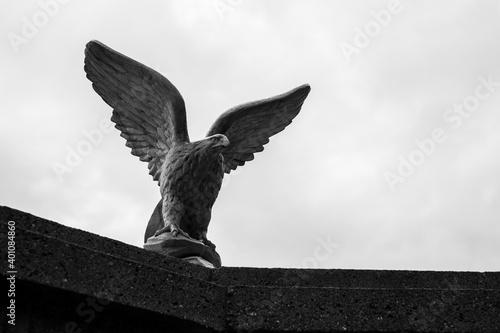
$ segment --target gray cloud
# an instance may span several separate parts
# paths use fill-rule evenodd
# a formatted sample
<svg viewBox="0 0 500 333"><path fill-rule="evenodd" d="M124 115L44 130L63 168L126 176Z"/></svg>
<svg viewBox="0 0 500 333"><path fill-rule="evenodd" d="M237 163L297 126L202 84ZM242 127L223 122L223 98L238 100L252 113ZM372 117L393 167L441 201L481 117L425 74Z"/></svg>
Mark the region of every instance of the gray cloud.
<svg viewBox="0 0 500 333"><path fill-rule="evenodd" d="M64 162L70 148L75 150L87 132L99 128L100 120L109 118L112 110L94 93L83 71L83 48L90 39L97 39L163 73L178 87L186 101L191 139L201 139L220 112L241 103L278 94L307 81L313 90L296 120L238 173L227 178L215 206L208 237L217 245L225 265L266 267L281 266L299 267L327 237L337 245L325 260L317 260L317 267L405 269L498 270L499 196L500 88L455 130L442 119L445 111L475 92L479 76L493 75L500 82L497 2L402 2L402 11L348 63L339 47L342 42L353 43L356 27L362 28L373 18L369 12L387 9L387 1L364 3L318 1L312 4L301 1L243 1L220 17L214 5L218 0L153 2L139 5L136 1L72 2L60 6L59 11L16 53L8 37L11 32L22 36L23 19L31 20L41 9L39 4L4 3L0 5L2 70L0 80L3 95L0 101L0 184L0 203L78 228L140 246L145 226L159 197L158 187L149 177L146 164L133 157L116 129L106 134L60 182L51 165ZM397 172L399 155L408 158L417 147L414 141L429 138L434 128L443 128L448 138L392 192L384 177L385 171Z"/></svg>

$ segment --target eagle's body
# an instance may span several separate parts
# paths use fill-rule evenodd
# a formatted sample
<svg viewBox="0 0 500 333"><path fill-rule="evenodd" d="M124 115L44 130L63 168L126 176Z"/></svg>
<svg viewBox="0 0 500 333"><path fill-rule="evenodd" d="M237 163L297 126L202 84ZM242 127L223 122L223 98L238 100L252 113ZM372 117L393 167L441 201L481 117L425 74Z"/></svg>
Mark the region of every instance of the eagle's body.
<svg viewBox="0 0 500 333"><path fill-rule="evenodd" d="M92 41L87 44L85 52L85 69L87 76L93 83L94 90L114 109L111 119L127 141L126 145L132 149L132 153L148 164L149 172L158 183L162 198L158 204L146 229L145 239L164 232L170 232L175 236L180 233L201 241L210 246L215 247L206 237L212 208L221 187L224 173L228 173L254 158L254 154L263 150L270 137L284 129L299 112L302 105L310 90L309 85L304 85L284 94L267 99L240 105L225 112L218 118L209 130L206 138L191 143L187 132L185 106L181 95L168 79L150 68L113 50L98 41Z"/></svg>
<svg viewBox="0 0 500 333"><path fill-rule="evenodd" d="M218 148L212 148L211 141L203 140L196 142L175 146L169 152L164 161L160 177L160 190L162 194L162 216L164 221L171 221L172 225L177 225L191 237L197 239L206 241L206 235L211 215L211 210L221 187L224 173L223 168L223 158Z"/></svg>

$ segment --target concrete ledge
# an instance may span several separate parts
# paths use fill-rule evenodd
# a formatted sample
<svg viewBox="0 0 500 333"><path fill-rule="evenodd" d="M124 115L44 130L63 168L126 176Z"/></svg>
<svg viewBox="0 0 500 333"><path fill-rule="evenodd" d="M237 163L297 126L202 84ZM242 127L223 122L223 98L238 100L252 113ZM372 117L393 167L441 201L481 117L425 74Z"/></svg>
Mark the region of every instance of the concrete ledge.
<svg viewBox="0 0 500 333"><path fill-rule="evenodd" d="M0 205L0 246L4 254L7 248L7 221L16 221L16 326L9 325L4 313L0 321L2 332L257 332L401 332L500 332L500 272L445 272L346 270L278 269L224 267L213 270L164 256L81 230L71 228ZM4 260L1 275L7 275L8 268Z"/></svg>

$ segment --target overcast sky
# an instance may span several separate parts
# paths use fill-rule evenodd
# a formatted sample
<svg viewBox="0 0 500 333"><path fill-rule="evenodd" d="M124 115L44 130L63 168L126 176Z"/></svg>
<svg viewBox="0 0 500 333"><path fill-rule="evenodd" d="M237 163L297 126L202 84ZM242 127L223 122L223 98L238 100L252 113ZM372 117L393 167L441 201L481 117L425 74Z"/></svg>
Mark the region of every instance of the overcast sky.
<svg viewBox="0 0 500 333"><path fill-rule="evenodd" d="M147 222L160 197L159 188L148 174L147 164L131 155L117 129L107 127L112 110L93 90L83 71L84 46L94 38L162 73L179 89L186 103L190 139L200 140L220 113L238 104L280 94L306 82L313 88L294 122L274 138L256 158L224 179L224 185L215 204L207 237L216 244L225 266L445 270L500 270L500 1L267 1L263 0L95 1L40 0L0 2L0 69L0 204L140 247Z"/></svg>

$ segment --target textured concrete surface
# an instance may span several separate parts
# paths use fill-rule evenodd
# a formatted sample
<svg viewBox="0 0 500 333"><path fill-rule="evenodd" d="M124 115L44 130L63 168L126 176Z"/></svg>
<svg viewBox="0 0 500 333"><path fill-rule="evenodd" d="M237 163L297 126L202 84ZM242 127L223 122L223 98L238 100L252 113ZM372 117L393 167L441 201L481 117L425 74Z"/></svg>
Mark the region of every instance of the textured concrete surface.
<svg viewBox="0 0 500 333"><path fill-rule="evenodd" d="M194 265L77 229L71 228L6 207L0 207L0 245L3 254L7 248L7 220L16 221L16 327L7 324L4 313L0 321L3 332L282 332L500 332L500 272L444 272L349 270L275 269L224 267L214 270ZM4 260L1 274L6 276L7 268Z"/></svg>

